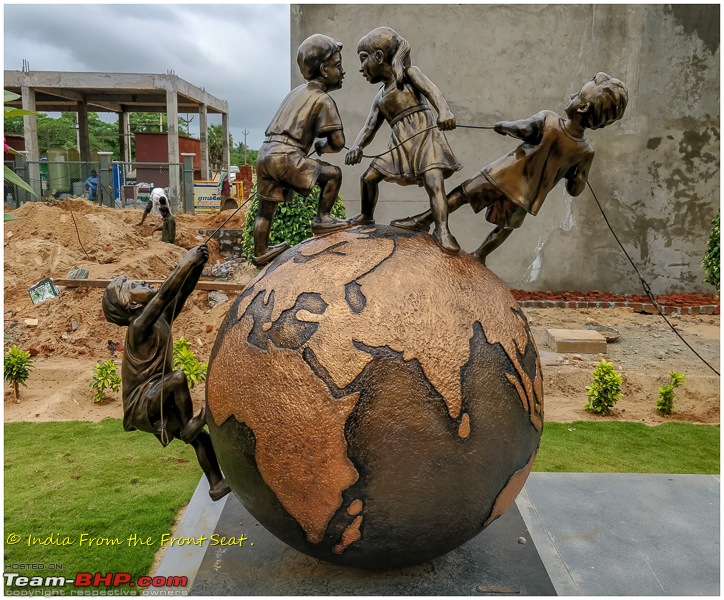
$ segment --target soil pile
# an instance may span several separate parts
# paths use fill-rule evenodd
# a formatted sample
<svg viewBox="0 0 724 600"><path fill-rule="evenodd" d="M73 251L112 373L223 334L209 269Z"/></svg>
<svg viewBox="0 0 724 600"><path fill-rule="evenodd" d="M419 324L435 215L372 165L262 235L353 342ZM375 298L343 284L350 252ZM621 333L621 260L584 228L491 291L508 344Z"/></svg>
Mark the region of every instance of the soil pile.
<svg viewBox="0 0 724 600"><path fill-rule="evenodd" d="M4 329L22 349L30 350L36 362L26 389L21 387L21 402L15 405L9 387L5 395L5 421L92 420L122 416L119 393L108 405L94 404L89 384L95 362L111 359L121 361L125 329L106 322L101 308L102 288L63 288L60 296L33 306L27 289L45 278L64 279L73 267L88 269L90 279L110 279L119 275L139 279L165 279L188 249L204 240L195 229L216 229L231 215L230 211L209 215L177 215L177 242L181 247L160 242L160 232L152 233L161 221L148 215L144 227L137 227L142 210L103 208L82 199L68 199L55 203L30 202L11 213L22 218L4 225ZM613 363L624 376L623 398L610 418L655 423L679 420L701 423L719 423L719 379L676 336L658 315L639 314L628 308L601 309L525 308L544 366L545 419L555 421L601 419L582 410L593 369L601 357ZM208 360L218 329L236 295L194 291L174 325L173 338L186 337L200 360ZM545 343L547 328L577 329L587 325L611 326L622 333L618 341L608 344L607 355L555 354ZM682 315L670 318L679 331L712 365L719 365L719 314L715 315ZM659 387L666 383L671 370L686 373L686 381L677 391L673 416L667 420L654 410ZM236 269L230 280L244 284L255 274L255 268L244 265ZM242 209L224 227L243 228L245 215ZM215 241L210 242L210 266L222 261ZM204 385L191 391L198 409L203 399ZM593 293L571 295L590 298Z"/></svg>
<svg viewBox="0 0 724 600"><path fill-rule="evenodd" d="M204 240L194 229L216 228L229 216L229 212L206 215L180 215L176 217L178 246L160 242L160 232L152 231L161 224L149 214L143 226L136 226L142 215L141 209L115 209L98 206L85 200L72 198L55 203L29 202L11 213L21 218L5 223L4 258L5 329L19 345L37 356L92 357L105 360L113 356L108 346L122 347L126 330L106 322L101 309L102 288L63 288L60 297L33 306L27 288L46 278L65 278L73 266L88 270L90 279L111 279L119 275L135 279L165 279L185 254L186 250ZM211 308L207 292L197 291L187 301L186 308L174 325L174 338L185 336L198 349L209 351L215 337L215 329L228 308L226 301ZM211 239L209 264L226 261L219 255L217 241ZM234 279L244 282L253 274L254 268L237 269ZM243 221L243 212L239 211L232 221Z"/></svg>

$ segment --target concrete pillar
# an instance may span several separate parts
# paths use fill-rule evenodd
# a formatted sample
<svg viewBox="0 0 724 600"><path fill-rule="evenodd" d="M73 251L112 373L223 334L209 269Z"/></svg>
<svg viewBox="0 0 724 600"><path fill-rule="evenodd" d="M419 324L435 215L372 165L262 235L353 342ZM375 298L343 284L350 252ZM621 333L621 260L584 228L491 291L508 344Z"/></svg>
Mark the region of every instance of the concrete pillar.
<svg viewBox="0 0 724 600"><path fill-rule="evenodd" d="M17 151L15 158L15 173L26 182L28 182L27 151ZM14 186L16 191L15 196L15 208L19 208L24 203L33 198L28 191L18 186Z"/></svg>
<svg viewBox="0 0 724 600"><path fill-rule="evenodd" d="M98 203L102 206L115 207L113 195L113 176L111 168L111 162L112 152L98 152L100 162L99 183Z"/></svg>
<svg viewBox="0 0 724 600"><path fill-rule="evenodd" d="M180 212L180 198L181 192L180 185L181 173L178 164L181 160L180 155L178 135L178 103L177 94L174 89L166 89L167 113L167 129L169 164L169 187L168 191L172 212Z"/></svg>
<svg viewBox="0 0 724 600"><path fill-rule="evenodd" d="M194 200L194 167L193 160L196 153L181 153L183 160L183 212L192 214L195 213Z"/></svg>
<svg viewBox="0 0 724 600"><path fill-rule="evenodd" d="M91 159L91 151L89 138L88 121L88 111L86 101L78 101L77 105L79 145L80 160L84 163L90 163ZM87 167L83 169L84 177L88 177L90 173L90 168Z"/></svg>
<svg viewBox="0 0 724 600"><path fill-rule="evenodd" d="M26 181L32 186L35 191L38 199L42 195L39 164L39 149L37 131L37 119L35 115L23 115L25 147L27 152L28 169ZM35 97L35 90L26 86L21 87L22 108L25 110L35 112L36 108Z"/></svg>
<svg viewBox="0 0 724 600"><path fill-rule="evenodd" d="M200 143L200 149L201 179L208 179L210 175L209 168L208 145L208 128L207 107L205 104L201 104L199 108Z"/></svg>
<svg viewBox="0 0 724 600"><path fill-rule="evenodd" d="M127 163L131 163L131 138L129 113L124 110L119 115L119 130L120 152L120 157L123 162ZM124 170L124 172L130 169L130 165L126 164Z"/></svg>
<svg viewBox="0 0 724 600"><path fill-rule="evenodd" d="M222 115L222 168L226 168L227 172L229 168L230 162L229 133L229 119L228 114L224 113Z"/></svg>

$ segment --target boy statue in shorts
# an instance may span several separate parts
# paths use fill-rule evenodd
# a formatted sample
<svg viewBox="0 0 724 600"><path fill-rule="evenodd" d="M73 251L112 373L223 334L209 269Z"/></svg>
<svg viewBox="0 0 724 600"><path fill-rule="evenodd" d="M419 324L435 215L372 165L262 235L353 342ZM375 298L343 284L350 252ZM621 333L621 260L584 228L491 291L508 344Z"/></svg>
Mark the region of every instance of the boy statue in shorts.
<svg viewBox="0 0 724 600"><path fill-rule="evenodd" d="M495 123L494 130L500 134L515 137L524 141L517 148L482 168L478 173L447 194L448 211L452 212L468 203L476 214L486 207L486 219L496 226L473 255L484 265L486 257L509 237L513 230L521 226L527 214L537 215L547 195L562 178L566 180L566 190L572 196L578 196L584 191L595 152L584 137L585 128L600 129L622 118L626 107L628 96L625 84L600 71L572 96L565 110L567 119L551 111L542 111L526 119ZM392 226L427 231L433 221L431 211L412 217L391 222Z"/></svg>
<svg viewBox="0 0 724 600"><path fill-rule="evenodd" d="M204 429L206 422L205 407L195 416L186 376L182 370L173 371L172 363L171 324L181 311L186 300L194 288L208 259L208 247L203 244L189 251L158 290L143 281L131 281L121 276L110 282L104 293L102 305L106 319L114 324L127 327L122 365L122 390L124 417L123 426L126 431L138 430L153 433L165 447L175 437L193 446L199 463L209 483L209 496L216 502L231 491L221 472L210 436Z"/></svg>
<svg viewBox="0 0 724 600"><path fill-rule="evenodd" d="M336 104L328 93L341 88L344 75L341 58L342 44L325 35L315 34L308 38L298 47L297 60L301 73L308 82L291 91L284 100L265 132L266 137L257 158L257 193L259 200L259 208L254 226L254 247L253 264L260 267L270 262L289 247L287 241L269 248L270 227L278 203L291 201L295 192L308 196L316 183L321 187L317 215L311 226L315 235L350 227L347 222L331 216L330 212L337 198L341 184L342 174L339 167L308 156L313 146L317 155L339 152L345 144L342 122Z"/></svg>

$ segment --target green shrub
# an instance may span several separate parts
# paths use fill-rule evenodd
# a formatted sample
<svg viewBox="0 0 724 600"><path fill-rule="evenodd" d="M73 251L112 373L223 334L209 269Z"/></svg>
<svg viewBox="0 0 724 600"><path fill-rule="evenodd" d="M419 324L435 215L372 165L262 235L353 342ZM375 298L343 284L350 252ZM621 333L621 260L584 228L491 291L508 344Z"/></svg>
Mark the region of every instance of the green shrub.
<svg viewBox="0 0 724 600"><path fill-rule="evenodd" d="M712 221L712 226L710 233L707 247L704 258L702 262L702 267L706 275L705 282L715 285L717 296L720 294L720 211L717 211L716 215Z"/></svg>
<svg viewBox="0 0 724 600"><path fill-rule="evenodd" d="M182 337L174 341L173 348L173 369L183 371L186 375L190 390L196 385L205 381L208 367L208 363L201 363L191 349L191 344L184 338Z"/></svg>
<svg viewBox="0 0 724 600"><path fill-rule="evenodd" d="M669 373L670 379L670 383L660 388L659 389L659 398L657 401L656 408L665 416L670 416L673 410L673 406L675 397L673 390L683 383L685 375L673 371Z"/></svg>
<svg viewBox="0 0 724 600"><path fill-rule="evenodd" d="M621 391L622 377L614 368L612 364L602 359L593 372L593 377L591 385L586 387L588 398L588 402L583 408L588 411L606 415L610 414L612 408L621 397Z"/></svg>
<svg viewBox="0 0 724 600"><path fill-rule="evenodd" d="M4 359L4 380L13 384L15 402L19 401L19 385L27 386L25 382L29 376L29 372L34 366L33 361L28 351L20 350L17 345L13 344L5 354Z"/></svg>
<svg viewBox="0 0 724 600"><path fill-rule="evenodd" d="M94 368L94 375L88 386L94 390L94 402L100 403L106 400L106 391L118 392L121 387L121 379L118 373L116 366L112 360L98 363Z"/></svg>
<svg viewBox="0 0 724 600"><path fill-rule="evenodd" d="M320 188L316 185L311 194L305 198L296 192L292 201L288 203L279 203L272 221L269 244L274 245L286 241L292 246L312 237L311 223L316 218ZM247 261L251 264L254 246L253 235L254 222L258 211L258 197L254 196L246 216L243 238L243 248ZM331 211L331 215L338 218L346 218L346 212L340 195L336 201Z"/></svg>
<svg viewBox="0 0 724 600"><path fill-rule="evenodd" d="M173 353L174 369L176 369L177 358L182 350L191 350L191 346L190 342L183 337L181 337L173 342Z"/></svg>

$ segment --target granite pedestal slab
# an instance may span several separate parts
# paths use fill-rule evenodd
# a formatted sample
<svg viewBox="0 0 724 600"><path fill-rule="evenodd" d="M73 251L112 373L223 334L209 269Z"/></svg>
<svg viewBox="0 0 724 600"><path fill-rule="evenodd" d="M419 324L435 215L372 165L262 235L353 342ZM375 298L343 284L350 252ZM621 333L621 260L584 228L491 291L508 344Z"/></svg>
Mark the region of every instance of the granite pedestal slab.
<svg viewBox="0 0 724 600"><path fill-rule="evenodd" d="M557 595L718 596L720 592L720 475L691 475L588 473L532 473L513 507L480 535L456 550L433 561L403 570L370 573L331 566L302 555L276 540L251 518L231 495L214 504L208 497L208 485L203 477L174 535L178 537L209 536L216 531L225 536L247 535L242 549L187 545L168 549L155 575L187 576L189 585L169 591L245 595L331 595L378 594L401 595L481 595L486 594ZM524 547L516 542L521 536L528 540Z"/></svg>
<svg viewBox="0 0 724 600"><path fill-rule="evenodd" d="M556 595L555 590L515 504L481 534L444 556L416 566L384 571L371 571L340 567L319 561L294 550L273 536L252 517L234 496L230 495L226 500L214 528L203 532L176 532L177 536L209 535L212 531L220 536L248 537L242 545L210 546L207 541L202 548L187 548L187 555L166 556L157 573L189 576L189 595L245 596L264 595L347 595L518 595L531 596ZM201 482L188 510L200 511L194 500L201 493L205 482ZM205 513L204 518L208 524L210 515ZM207 510L219 512L218 506Z"/></svg>

